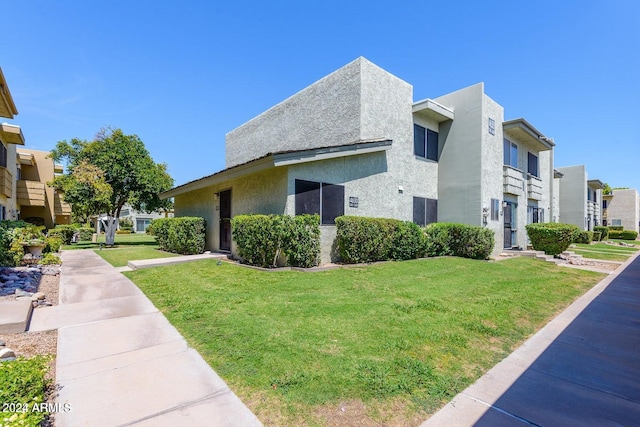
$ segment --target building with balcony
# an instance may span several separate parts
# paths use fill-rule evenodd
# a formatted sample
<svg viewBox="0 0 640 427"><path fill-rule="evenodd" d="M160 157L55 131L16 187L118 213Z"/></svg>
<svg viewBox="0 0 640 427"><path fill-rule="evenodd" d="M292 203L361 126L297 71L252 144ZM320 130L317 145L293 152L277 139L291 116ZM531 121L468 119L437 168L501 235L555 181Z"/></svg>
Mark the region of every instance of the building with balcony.
<svg viewBox="0 0 640 427"><path fill-rule="evenodd" d="M528 222L550 221L554 201L553 142L524 119L504 120L504 108L487 96L481 83L436 98L414 101L411 85L363 58L358 58L230 132L226 136L226 169L163 192L162 198L174 197L175 216L201 216L207 220L207 249L235 252L229 220L234 216L247 213L290 214L317 213L321 219L321 258L324 263L336 256L331 251L335 235L335 217L342 215L352 215L395 218L423 225L435 222L458 222L491 228L496 234L495 254L505 247L527 247L527 237L524 228Z"/></svg>
<svg viewBox="0 0 640 427"><path fill-rule="evenodd" d="M17 176L16 145L24 145L25 141L20 127L15 125L4 122L0 124L0 220L9 219L18 219L18 209L16 197L16 183ZM3 73L0 68L0 117L9 119L13 119L18 112Z"/></svg>
<svg viewBox="0 0 640 427"><path fill-rule="evenodd" d="M601 208L602 192L604 185L600 180L595 179L589 180L585 164L576 166L562 167L556 169L564 176L560 179L559 192L559 205L562 222L576 225L583 230L593 230L593 226L603 225Z"/></svg>
<svg viewBox="0 0 640 427"><path fill-rule="evenodd" d="M602 196L602 211L603 225L620 226L627 230L640 231L640 196L636 189L614 189L611 194Z"/></svg>
<svg viewBox="0 0 640 427"><path fill-rule="evenodd" d="M71 224L71 206L64 201L64 197L46 183L52 181L56 175L63 172L62 166L54 164L53 160L49 157L49 152L20 148L17 153L19 167L17 185L17 202L19 206L19 217L27 222L52 228L57 224Z"/></svg>

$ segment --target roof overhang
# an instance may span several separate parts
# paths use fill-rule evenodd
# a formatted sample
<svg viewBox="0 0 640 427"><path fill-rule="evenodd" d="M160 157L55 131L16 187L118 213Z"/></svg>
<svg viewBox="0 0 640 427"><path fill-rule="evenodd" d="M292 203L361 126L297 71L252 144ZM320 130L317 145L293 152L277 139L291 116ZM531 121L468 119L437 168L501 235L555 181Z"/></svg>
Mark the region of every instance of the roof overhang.
<svg viewBox="0 0 640 427"><path fill-rule="evenodd" d="M554 178L561 178L565 175L556 169L554 169Z"/></svg>
<svg viewBox="0 0 640 427"><path fill-rule="evenodd" d="M188 192L205 188L273 168L304 163L385 151L391 147L392 141L387 139L361 141L351 144L303 150L295 150L270 153L260 158L218 172L191 182L179 186L160 194L160 199L167 199Z"/></svg>
<svg viewBox="0 0 640 427"><path fill-rule="evenodd" d="M6 143L20 145L24 145L25 141L20 126L16 125L12 125L7 123L0 123L0 139Z"/></svg>
<svg viewBox="0 0 640 427"><path fill-rule="evenodd" d="M604 187L604 183L601 181L596 179L594 180L588 180L587 182L589 187L591 188L598 189L603 189Z"/></svg>
<svg viewBox="0 0 640 427"><path fill-rule="evenodd" d="M60 174L64 173L64 166L60 164L54 164L54 173L56 173Z"/></svg>
<svg viewBox="0 0 640 427"><path fill-rule="evenodd" d="M12 118L19 113L18 112L7 84L3 73L0 67L0 117Z"/></svg>
<svg viewBox="0 0 640 427"><path fill-rule="evenodd" d="M555 144L552 138L549 138L545 136L532 125L522 118L512 120L503 122L503 132L506 137L510 137L527 144L538 151L547 151L552 149Z"/></svg>
<svg viewBox="0 0 640 427"><path fill-rule="evenodd" d="M436 102L428 98L427 99L413 103L412 110L414 114L433 120L439 123L448 120L454 120L454 110Z"/></svg>
<svg viewBox="0 0 640 427"><path fill-rule="evenodd" d="M36 164L35 157L34 155L30 153L22 152L18 151L17 154L20 165L33 166Z"/></svg>

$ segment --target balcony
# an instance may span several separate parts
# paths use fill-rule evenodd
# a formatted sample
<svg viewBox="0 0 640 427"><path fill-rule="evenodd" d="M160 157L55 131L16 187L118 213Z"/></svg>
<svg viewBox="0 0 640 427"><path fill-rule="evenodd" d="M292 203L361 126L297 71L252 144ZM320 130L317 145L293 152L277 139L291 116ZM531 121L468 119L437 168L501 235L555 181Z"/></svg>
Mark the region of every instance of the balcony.
<svg viewBox="0 0 640 427"><path fill-rule="evenodd" d="M54 197L54 212L56 216L71 215L71 205L65 202L62 196L59 192L55 192Z"/></svg>
<svg viewBox="0 0 640 427"><path fill-rule="evenodd" d="M504 188L502 192L515 195L520 196L524 195L524 185L523 176L521 171L510 166L505 165L503 166Z"/></svg>
<svg viewBox="0 0 640 427"><path fill-rule="evenodd" d="M0 167L0 194L8 197L12 197L13 185L13 178L11 173L5 167Z"/></svg>
<svg viewBox="0 0 640 427"><path fill-rule="evenodd" d="M528 198L530 199L539 201L542 200L542 193L543 189L542 184L542 180L532 175L529 175L527 181L527 188Z"/></svg>
<svg viewBox="0 0 640 427"><path fill-rule="evenodd" d="M600 209L599 204L593 201L589 200L587 202L587 215L589 215L597 218L600 217Z"/></svg>
<svg viewBox="0 0 640 427"><path fill-rule="evenodd" d="M44 207L46 195L44 183L37 181L19 180L17 183L17 200L19 205L24 206L29 206Z"/></svg>

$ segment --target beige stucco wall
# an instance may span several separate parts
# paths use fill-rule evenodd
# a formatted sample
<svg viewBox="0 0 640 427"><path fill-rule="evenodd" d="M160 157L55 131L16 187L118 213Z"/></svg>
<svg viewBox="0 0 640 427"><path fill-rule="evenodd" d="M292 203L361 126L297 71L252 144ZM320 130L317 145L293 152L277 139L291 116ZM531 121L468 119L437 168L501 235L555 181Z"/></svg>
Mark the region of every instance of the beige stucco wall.
<svg viewBox="0 0 640 427"><path fill-rule="evenodd" d="M639 220L640 202L638 193L636 189L617 189L613 191L613 196L609 197L610 199L607 210L607 219L609 225L613 225L613 219L620 220L623 227L628 230L639 231Z"/></svg>
<svg viewBox="0 0 640 427"><path fill-rule="evenodd" d="M24 219L32 217L39 217L44 219L45 225L48 229L54 227L56 221L54 195L54 188L47 185L46 184L54 179L54 163L52 159L48 157L50 152L20 148L17 151L32 155L35 161L35 165L20 165L21 171L21 180L35 181L45 183L45 205L44 207L34 206L20 206L20 217ZM63 221L67 223L70 221Z"/></svg>

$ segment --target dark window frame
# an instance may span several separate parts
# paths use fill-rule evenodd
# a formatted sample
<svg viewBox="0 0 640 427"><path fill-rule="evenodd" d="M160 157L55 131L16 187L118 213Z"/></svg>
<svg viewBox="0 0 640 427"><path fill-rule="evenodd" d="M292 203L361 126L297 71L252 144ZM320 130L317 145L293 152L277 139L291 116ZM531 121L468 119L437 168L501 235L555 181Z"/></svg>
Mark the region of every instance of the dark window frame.
<svg viewBox="0 0 640 427"><path fill-rule="evenodd" d="M491 202L491 220L495 221L499 220L500 206L500 200L498 199L493 199L492 197Z"/></svg>
<svg viewBox="0 0 640 427"><path fill-rule="evenodd" d="M518 169L518 145L505 138L503 140L503 161L505 165Z"/></svg>
<svg viewBox="0 0 640 427"><path fill-rule="evenodd" d="M540 174L539 173L539 156L531 152L528 152L527 161L527 170L528 174L529 174L538 178L539 178Z"/></svg>
<svg viewBox="0 0 640 427"><path fill-rule="evenodd" d="M434 199L413 196L413 222L420 226L424 226L433 223L437 222L437 215L438 199Z"/></svg>
<svg viewBox="0 0 640 427"><path fill-rule="evenodd" d="M318 182L299 179L295 179L295 215L308 214L316 214L320 216L320 221L321 225L334 225L336 217L344 215L345 206L344 185Z"/></svg>
<svg viewBox="0 0 640 427"><path fill-rule="evenodd" d="M2 167L6 168L7 166L8 159L7 148L4 144L0 144L0 167Z"/></svg>
<svg viewBox="0 0 640 427"><path fill-rule="evenodd" d="M437 132L414 123L414 155L430 160L438 162L439 146L439 133Z"/></svg>

